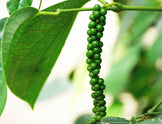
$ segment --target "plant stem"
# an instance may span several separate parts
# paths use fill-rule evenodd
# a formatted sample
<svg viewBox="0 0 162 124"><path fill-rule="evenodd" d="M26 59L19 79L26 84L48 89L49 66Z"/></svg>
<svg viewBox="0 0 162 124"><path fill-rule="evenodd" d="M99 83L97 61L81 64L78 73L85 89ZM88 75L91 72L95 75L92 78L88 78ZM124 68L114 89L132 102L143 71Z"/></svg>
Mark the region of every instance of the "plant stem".
<svg viewBox="0 0 162 124"><path fill-rule="evenodd" d="M42 2L42 0L40 0L40 1L39 5L38 10L40 10Z"/></svg>
<svg viewBox="0 0 162 124"><path fill-rule="evenodd" d="M134 118L132 119L135 119L136 122L144 121L145 120L151 118L151 115L158 115L162 114L162 112L151 112L149 113L145 113L141 115L137 116ZM149 118L149 116L150 116L150 117Z"/></svg>
<svg viewBox="0 0 162 124"><path fill-rule="evenodd" d="M124 10L135 11L162 11L162 7L142 6L134 6L122 5L124 4L114 2L114 3L107 4L103 5L105 6L107 10L111 10L115 12L126 11ZM87 11L91 11L94 9L92 8L74 8L70 9L57 9L57 11L55 12L39 12L38 15L59 15L61 13L68 12L72 12Z"/></svg>
<svg viewBox="0 0 162 124"><path fill-rule="evenodd" d="M156 111L157 108L162 104L162 100L160 100L157 104L150 109L149 108L148 113L152 113L152 112Z"/></svg>
<svg viewBox="0 0 162 124"><path fill-rule="evenodd" d="M147 113L137 116L136 119L143 118L145 116L154 115L158 115L162 114L162 112L150 112L152 113Z"/></svg>
<svg viewBox="0 0 162 124"><path fill-rule="evenodd" d="M121 7L121 11L125 10L138 11L138 10L141 11L162 11L162 7L158 7L144 6L132 6L122 5Z"/></svg>

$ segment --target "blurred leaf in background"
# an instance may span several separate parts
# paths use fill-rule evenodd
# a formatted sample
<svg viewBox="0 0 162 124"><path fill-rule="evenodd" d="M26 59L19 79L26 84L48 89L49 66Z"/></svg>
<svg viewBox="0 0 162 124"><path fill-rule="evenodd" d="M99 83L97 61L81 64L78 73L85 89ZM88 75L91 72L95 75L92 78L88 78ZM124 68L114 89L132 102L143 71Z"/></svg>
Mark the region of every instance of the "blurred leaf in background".
<svg viewBox="0 0 162 124"><path fill-rule="evenodd" d="M6 103L7 97L7 90L6 85L4 81L2 69L1 58L1 39L3 31L3 28L5 23L7 19L8 18L2 18L0 21L0 115L1 115L4 109Z"/></svg>
<svg viewBox="0 0 162 124"><path fill-rule="evenodd" d="M74 124L87 124L88 120L90 119L92 115L88 114L84 114L80 116L75 120Z"/></svg>
<svg viewBox="0 0 162 124"><path fill-rule="evenodd" d="M47 84L46 83L42 90L38 98L38 102L41 101L46 100L52 97L54 97L69 90L71 87L72 89L72 83L69 79L63 78L55 78L55 79L51 81Z"/></svg>
<svg viewBox="0 0 162 124"><path fill-rule="evenodd" d="M31 6L33 0L8 0L7 4L7 8L9 12L9 14L11 14L15 11L19 9L24 7Z"/></svg>

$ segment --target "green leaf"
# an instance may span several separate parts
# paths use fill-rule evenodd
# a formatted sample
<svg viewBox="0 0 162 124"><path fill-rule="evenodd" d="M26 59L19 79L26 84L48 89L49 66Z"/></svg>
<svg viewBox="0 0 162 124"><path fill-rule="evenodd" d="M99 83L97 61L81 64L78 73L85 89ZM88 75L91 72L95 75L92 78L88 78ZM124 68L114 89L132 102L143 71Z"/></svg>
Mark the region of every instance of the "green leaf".
<svg viewBox="0 0 162 124"><path fill-rule="evenodd" d="M4 25L7 19L7 17L3 18L0 20L0 42L1 40L1 39L3 31ZM0 49L1 51L1 46ZM1 45L1 44L0 43L0 45Z"/></svg>
<svg viewBox="0 0 162 124"><path fill-rule="evenodd" d="M103 118L102 120L102 124L130 124L130 121L123 118L115 117L106 117L108 118Z"/></svg>
<svg viewBox="0 0 162 124"><path fill-rule="evenodd" d="M77 12L72 12L62 13L56 16L54 15L49 15L45 14L41 15L36 9L31 7L21 9L10 16L5 26L4 33L2 41L2 53L3 67L6 81L9 87L13 93L22 99L28 102L33 109L34 104L40 92L40 91L44 84L62 49L64 45L66 39L70 31L77 14ZM76 0L70 0L55 5L48 8L43 11L50 11L54 12L58 8L62 9L63 8L78 8L85 4L89 0L84 0L80 1Z"/></svg>
<svg viewBox="0 0 162 124"><path fill-rule="evenodd" d="M139 58L139 53L141 46L141 45L137 44L139 45L136 45L132 47L128 50L126 55L117 63L113 66L110 72L106 78L105 82L107 89L106 87L106 92L108 92L114 95L114 96L118 96L118 95L124 88L128 80L132 70L138 62Z"/></svg>
<svg viewBox="0 0 162 124"><path fill-rule="evenodd" d="M162 71L160 74L159 72L155 78L156 79L153 85L152 87L151 85L151 89L153 89L151 91L150 100L153 104L157 104L155 103L158 102L162 97L161 93L162 95Z"/></svg>
<svg viewBox="0 0 162 124"><path fill-rule="evenodd" d="M162 34L160 34L155 42L151 48L151 49L148 50L146 54L146 58L148 61L148 63L154 67L155 67L156 62L158 59L158 58L162 57L162 49L161 51L162 47Z"/></svg>
<svg viewBox="0 0 162 124"><path fill-rule="evenodd" d="M8 0L7 5L7 9L8 7L9 14L11 14L15 11L19 9L24 7L31 6L33 0Z"/></svg>
<svg viewBox="0 0 162 124"><path fill-rule="evenodd" d="M127 91L131 92L134 96L134 97L139 98L142 96L143 96L147 95L146 96L150 95L150 94L152 90L152 88L154 84L152 81L153 78L154 80L154 75L156 74L155 70L151 69L147 66L144 65L146 65L145 63L142 65L137 65L133 71L130 77L129 83L128 83L127 87Z"/></svg>
<svg viewBox="0 0 162 124"><path fill-rule="evenodd" d="M162 120L159 118L151 118L153 119L149 119L138 123L139 124L162 124Z"/></svg>
<svg viewBox="0 0 162 124"><path fill-rule="evenodd" d="M75 120L74 124L87 124L88 120L91 119L92 116L89 114L85 114L80 116Z"/></svg>
<svg viewBox="0 0 162 124"><path fill-rule="evenodd" d="M1 41L2 31L7 18L4 18L0 20L0 115L1 115L4 109L6 103L7 95L7 90L6 85L3 79L2 65L1 62Z"/></svg>
<svg viewBox="0 0 162 124"><path fill-rule="evenodd" d="M33 69L31 71L29 66L31 66L33 62L34 65L35 64L33 59L29 60L31 59L26 55L32 56L32 54L30 51L30 46L34 44L32 40L33 39L25 39L25 35L24 34L22 35L23 32L27 27L27 25L31 20L38 12L38 10L34 8L29 7L22 9L21 9L15 13L9 18L8 19L4 28L4 30L2 38L2 60L3 70L5 78L5 80L8 85L8 86L14 94L27 101L30 97L30 104L33 99L32 93L38 91L30 91L34 89L29 88L36 82L31 81L34 80L31 78L30 80L30 76L34 76ZM26 76L30 71L30 75ZM27 62L32 62L31 65ZM31 86L27 83L30 82ZM29 44L28 46L24 44ZM27 68L29 67L29 71ZM29 34L28 35L30 38ZM21 36L23 37L22 39Z"/></svg>
<svg viewBox="0 0 162 124"><path fill-rule="evenodd" d="M6 85L3 79L2 73L0 70L0 115L1 115L3 111L6 104L7 96L7 90ZM1 68L0 67L0 69L1 69Z"/></svg>

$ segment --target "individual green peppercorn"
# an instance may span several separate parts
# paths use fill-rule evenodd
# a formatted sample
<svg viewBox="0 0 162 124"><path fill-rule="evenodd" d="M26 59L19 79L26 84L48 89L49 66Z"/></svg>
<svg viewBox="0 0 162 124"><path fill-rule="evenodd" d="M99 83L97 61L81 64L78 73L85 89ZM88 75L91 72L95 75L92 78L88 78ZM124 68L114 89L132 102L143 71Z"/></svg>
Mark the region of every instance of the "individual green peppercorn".
<svg viewBox="0 0 162 124"><path fill-rule="evenodd" d="M95 114L97 111L96 107L93 107L92 110Z"/></svg>
<svg viewBox="0 0 162 124"><path fill-rule="evenodd" d="M92 58L96 59L100 59L101 55L99 54L94 54L94 57Z"/></svg>
<svg viewBox="0 0 162 124"><path fill-rule="evenodd" d="M94 93L92 93L91 96L92 98L96 98L96 94Z"/></svg>
<svg viewBox="0 0 162 124"><path fill-rule="evenodd" d="M95 21L91 21L88 26L90 28L95 28L97 24Z"/></svg>
<svg viewBox="0 0 162 124"><path fill-rule="evenodd" d="M93 47L97 47L99 45L99 41L95 41L97 40L93 41L92 40L92 45Z"/></svg>
<svg viewBox="0 0 162 124"><path fill-rule="evenodd" d="M104 16L100 16L99 21L101 21L101 22L106 20L106 17Z"/></svg>
<svg viewBox="0 0 162 124"><path fill-rule="evenodd" d="M97 24L96 26L96 30L99 31L103 31L104 29L102 25L101 24Z"/></svg>
<svg viewBox="0 0 162 124"><path fill-rule="evenodd" d="M92 38L90 37L88 37L87 40L90 44L92 40Z"/></svg>
<svg viewBox="0 0 162 124"><path fill-rule="evenodd" d="M93 50L88 50L88 52L86 54L87 57L93 57L94 53Z"/></svg>
<svg viewBox="0 0 162 124"><path fill-rule="evenodd" d="M89 29L87 32L87 35L91 36L91 31Z"/></svg>
<svg viewBox="0 0 162 124"><path fill-rule="evenodd" d="M88 65L87 69L90 73L92 70L93 69L89 66Z"/></svg>
<svg viewBox="0 0 162 124"><path fill-rule="evenodd" d="M100 71L100 69L96 69L92 71L95 75L98 75Z"/></svg>
<svg viewBox="0 0 162 124"><path fill-rule="evenodd" d="M95 18L101 17L100 16L100 11L93 11L93 14Z"/></svg>
<svg viewBox="0 0 162 124"><path fill-rule="evenodd" d="M95 95L98 96L102 95L102 91L101 90L97 90L96 92L95 90Z"/></svg>
<svg viewBox="0 0 162 124"><path fill-rule="evenodd" d="M101 90L104 90L105 89L105 85L103 84L100 86Z"/></svg>
<svg viewBox="0 0 162 124"><path fill-rule="evenodd" d="M87 58L86 61L87 64L91 64L92 63L92 59Z"/></svg>
<svg viewBox="0 0 162 124"><path fill-rule="evenodd" d="M101 106L99 109L100 111L105 112L106 110L106 106Z"/></svg>
<svg viewBox="0 0 162 124"><path fill-rule="evenodd" d="M94 48L93 47L93 52L96 53L101 53L102 51L102 49L98 47Z"/></svg>
<svg viewBox="0 0 162 124"><path fill-rule="evenodd" d="M89 77L94 78L97 76L92 72L90 72L89 75Z"/></svg>
<svg viewBox="0 0 162 124"><path fill-rule="evenodd" d="M106 7L105 9L103 6L100 10L100 14L102 15L106 15L107 13Z"/></svg>
<svg viewBox="0 0 162 124"><path fill-rule="evenodd" d="M97 64L95 63L91 63L90 65L92 69L95 69L97 66Z"/></svg>
<svg viewBox="0 0 162 124"><path fill-rule="evenodd" d="M99 11L101 8L99 4L97 4L94 6L94 10L98 11L97 10Z"/></svg>
<svg viewBox="0 0 162 124"><path fill-rule="evenodd" d="M91 35L95 35L97 32L96 28L90 28L90 31Z"/></svg>
<svg viewBox="0 0 162 124"><path fill-rule="evenodd" d="M103 42L100 41L99 44L100 47L103 47Z"/></svg>
<svg viewBox="0 0 162 124"><path fill-rule="evenodd" d="M95 87L93 85L91 88L92 91L96 91Z"/></svg>
<svg viewBox="0 0 162 124"><path fill-rule="evenodd" d="M93 41L97 39L97 37L95 36L91 36L91 40Z"/></svg>
<svg viewBox="0 0 162 124"><path fill-rule="evenodd" d="M100 89L100 85L98 84L93 85L95 86L91 86L94 87L95 91L96 91Z"/></svg>
<svg viewBox="0 0 162 124"><path fill-rule="evenodd" d="M95 107L98 103L98 100L94 99L96 100L93 100L93 103Z"/></svg>
<svg viewBox="0 0 162 124"><path fill-rule="evenodd" d="M91 89L93 90L91 91L96 91L100 89L100 86L97 84L93 85L92 85Z"/></svg>
<svg viewBox="0 0 162 124"><path fill-rule="evenodd" d="M93 85L97 83L98 81L98 79L96 78L92 78L90 81L91 84Z"/></svg>
<svg viewBox="0 0 162 124"><path fill-rule="evenodd" d="M102 115L96 115L96 120L99 121L100 121L102 117L100 116Z"/></svg>
<svg viewBox="0 0 162 124"><path fill-rule="evenodd" d="M102 117L106 116L106 112L103 111L99 113L101 117L102 115Z"/></svg>
<svg viewBox="0 0 162 124"><path fill-rule="evenodd" d="M91 119L92 123L95 124L96 124L97 121L95 117L94 117L92 118Z"/></svg>
<svg viewBox="0 0 162 124"><path fill-rule="evenodd" d="M90 120L92 119L88 120L88 124L93 124L92 120Z"/></svg>
<svg viewBox="0 0 162 124"><path fill-rule="evenodd" d="M97 32L96 36L99 38L101 38L103 35L103 33L101 32Z"/></svg>
<svg viewBox="0 0 162 124"><path fill-rule="evenodd" d="M95 63L99 65L99 63L100 65L102 61L99 57L99 59L97 59L96 58Z"/></svg>
<svg viewBox="0 0 162 124"><path fill-rule="evenodd" d="M98 80L98 84L100 84L100 85L104 83L104 82L103 78L99 78Z"/></svg>
<svg viewBox="0 0 162 124"><path fill-rule="evenodd" d="M92 50L93 48L92 44L90 43L88 43L87 48L87 50Z"/></svg>
<svg viewBox="0 0 162 124"><path fill-rule="evenodd" d="M89 17L90 20L95 21L96 19L94 15L92 13Z"/></svg>
<svg viewBox="0 0 162 124"><path fill-rule="evenodd" d="M100 100L99 103L99 105L104 106L106 104L105 100Z"/></svg>
<svg viewBox="0 0 162 124"><path fill-rule="evenodd" d="M103 100L105 97L105 95L103 94L99 96L98 95L97 100Z"/></svg>

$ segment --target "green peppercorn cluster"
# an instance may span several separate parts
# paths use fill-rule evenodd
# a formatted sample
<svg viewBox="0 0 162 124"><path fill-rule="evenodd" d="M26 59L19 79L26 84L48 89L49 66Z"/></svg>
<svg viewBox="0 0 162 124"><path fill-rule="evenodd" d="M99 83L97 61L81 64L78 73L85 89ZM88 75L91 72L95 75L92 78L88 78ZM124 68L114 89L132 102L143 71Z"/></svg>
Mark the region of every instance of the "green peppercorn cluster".
<svg viewBox="0 0 162 124"><path fill-rule="evenodd" d="M96 4L93 9L93 13L89 16L90 22L88 26L88 28L89 28L87 32L88 36L87 41L88 41L87 50L88 50L86 54L87 58L86 62L88 65L87 70L89 71L89 75L91 78L90 83L92 87L91 88L93 92L92 92L91 96L94 100L93 101L94 106L92 110L93 113L95 113L95 117L92 117L88 122L88 124L95 124L101 120L101 118L105 116L106 114L106 105L105 107L106 101L104 100L105 96L103 93L104 88L105 90L104 80L101 78L99 76L101 65L102 60L101 59L101 55L103 43L102 44L101 38L103 35L104 28L103 26L107 23L105 22L106 18L105 16L107 12L106 8L102 7L99 6L101 5Z"/></svg>

